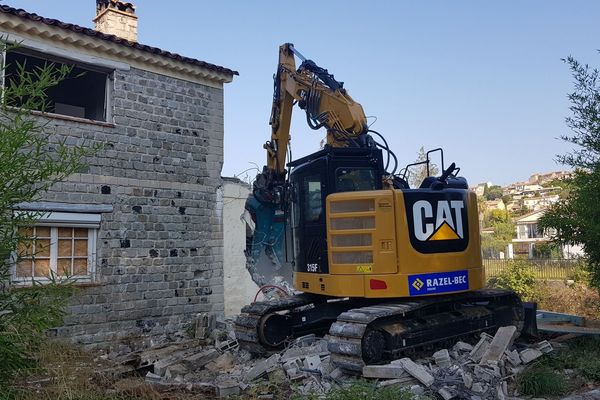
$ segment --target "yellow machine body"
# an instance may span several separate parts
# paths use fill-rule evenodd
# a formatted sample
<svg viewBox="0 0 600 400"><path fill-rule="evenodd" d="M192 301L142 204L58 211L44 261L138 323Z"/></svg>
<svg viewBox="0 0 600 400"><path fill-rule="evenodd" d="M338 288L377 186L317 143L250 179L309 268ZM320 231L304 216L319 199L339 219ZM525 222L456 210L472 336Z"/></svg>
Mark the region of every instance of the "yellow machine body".
<svg viewBox="0 0 600 400"><path fill-rule="evenodd" d="M329 270L327 274L300 272L294 273L294 288L300 291L335 297L392 298L434 295L481 289L484 285L484 275L482 267L476 197L475 193L465 190L455 191L460 195L449 199L445 189L438 193L421 190L388 190L334 193L326 198L327 242Z"/></svg>

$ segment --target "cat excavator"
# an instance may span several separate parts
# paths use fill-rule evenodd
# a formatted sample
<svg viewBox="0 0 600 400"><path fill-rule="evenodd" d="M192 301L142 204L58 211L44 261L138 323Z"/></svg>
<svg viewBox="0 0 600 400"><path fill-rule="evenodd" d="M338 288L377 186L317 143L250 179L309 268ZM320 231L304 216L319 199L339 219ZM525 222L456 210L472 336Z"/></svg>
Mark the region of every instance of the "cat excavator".
<svg viewBox="0 0 600 400"><path fill-rule="evenodd" d="M513 325L522 330L526 313L519 297L512 291L485 288L482 261L476 196L453 163L446 168L441 149L442 171L441 176L429 176L417 187L410 187L406 180L408 168L397 174L397 159L381 134L370 129L363 109L332 74L298 52L291 43L279 47L279 61L274 80L274 93L270 123L272 132L270 141L266 142L267 163L253 184L253 192L245 206L257 225L254 238L248 242L247 256L254 260L265 248L264 238L278 231L284 239L271 241L273 255L287 258L293 270L294 296L256 302L245 306L236 321L236 336L242 347L256 353L275 351L297 337L312 333L326 335L332 363L348 372L360 374L363 366L397 358L406 351L448 340L496 330L500 326ZM323 149L296 160L289 160L290 124L294 105L305 111L308 124L312 129L326 129L326 143ZM424 166L429 170L429 152ZM302 61L296 69L296 58Z"/></svg>

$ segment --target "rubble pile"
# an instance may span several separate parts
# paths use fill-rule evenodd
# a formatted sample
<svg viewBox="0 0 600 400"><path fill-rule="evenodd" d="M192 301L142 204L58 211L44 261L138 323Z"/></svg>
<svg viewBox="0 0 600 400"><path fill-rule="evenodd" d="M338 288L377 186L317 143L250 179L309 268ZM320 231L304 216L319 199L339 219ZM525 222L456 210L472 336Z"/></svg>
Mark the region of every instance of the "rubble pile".
<svg viewBox="0 0 600 400"><path fill-rule="evenodd" d="M162 387L198 391L217 397L225 397L251 391L259 393L260 398L269 399L275 398L273 393L260 391L266 380L281 382L301 395L324 395L335 386L351 383L359 377L348 375L331 363L326 339L310 335L296 339L285 350L260 358L255 358L248 352L240 348L234 336L231 324L217 323L208 319L202 319L196 329L197 338L130 353L124 351L112 353L106 356L120 366L111 370L112 374L134 373L144 375L147 381ZM501 399L519 396L509 384L529 363L554 349L547 340L530 346L520 344L514 345L516 330L515 326L501 327L494 336L482 333L478 342L473 345L460 341L450 348L437 351L429 357L420 359L402 358L385 365L367 365L362 372L362 378L370 380L379 387L394 385L404 388L415 394L436 395L446 400L455 399L470 399L474 400Z"/></svg>

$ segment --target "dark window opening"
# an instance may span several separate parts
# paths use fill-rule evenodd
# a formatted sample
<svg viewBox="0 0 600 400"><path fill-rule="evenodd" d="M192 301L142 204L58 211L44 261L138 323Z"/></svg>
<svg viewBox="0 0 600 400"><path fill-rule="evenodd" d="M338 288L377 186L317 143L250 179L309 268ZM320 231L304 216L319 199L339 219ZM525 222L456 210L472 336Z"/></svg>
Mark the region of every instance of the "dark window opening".
<svg viewBox="0 0 600 400"><path fill-rule="evenodd" d="M63 115L100 121L107 121L106 108L107 94L106 92L108 73L94 70L78 65L42 58L43 55L32 55L20 48L19 51L9 51L6 55L5 81L7 85L18 79L19 65L24 66L24 70L30 73L45 67L53 65L58 68L65 64L70 65L72 69L68 76L56 86L47 89L46 94L48 98L45 110L36 110ZM8 99L12 106L19 107L23 105L24 99Z"/></svg>
<svg viewBox="0 0 600 400"><path fill-rule="evenodd" d="M341 192L376 190L377 186L376 181L376 175L375 170L362 168L338 168L336 171L336 191Z"/></svg>
<svg viewBox="0 0 600 400"><path fill-rule="evenodd" d="M308 222L316 222L320 220L323 209L322 203L321 184L321 180L319 175L312 175L314 176L309 176L304 179L303 189L304 203L304 220Z"/></svg>

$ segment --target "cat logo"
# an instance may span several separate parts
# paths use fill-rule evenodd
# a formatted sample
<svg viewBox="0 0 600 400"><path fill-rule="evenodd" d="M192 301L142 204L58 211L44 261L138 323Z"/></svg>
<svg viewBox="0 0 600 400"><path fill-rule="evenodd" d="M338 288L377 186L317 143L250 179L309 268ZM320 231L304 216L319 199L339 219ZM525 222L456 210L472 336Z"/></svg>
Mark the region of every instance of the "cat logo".
<svg viewBox="0 0 600 400"><path fill-rule="evenodd" d="M462 212L465 206L463 200L440 200L433 203L425 200L419 200L413 204L414 232L415 237L420 241L459 240L464 238Z"/></svg>
<svg viewBox="0 0 600 400"><path fill-rule="evenodd" d="M410 241L414 249L421 253L429 254L436 253L461 252L467 248L469 243L469 228L467 206L468 191L464 190L448 190L437 192L433 191L419 190L404 192L405 206L407 216L408 230Z"/></svg>

